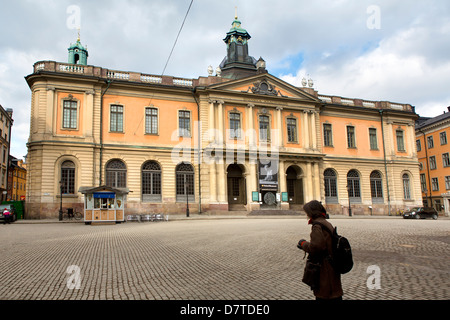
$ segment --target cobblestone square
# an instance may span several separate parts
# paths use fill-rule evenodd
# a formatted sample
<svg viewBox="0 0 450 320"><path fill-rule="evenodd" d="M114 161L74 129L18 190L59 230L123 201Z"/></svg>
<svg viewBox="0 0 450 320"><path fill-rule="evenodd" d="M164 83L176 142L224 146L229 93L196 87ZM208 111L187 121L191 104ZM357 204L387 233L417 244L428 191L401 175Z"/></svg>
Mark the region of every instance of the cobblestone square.
<svg viewBox="0 0 450 320"><path fill-rule="evenodd" d="M82 223L16 223L9 225L0 225L0 269L0 296L7 300L208 300L313 300L312 292L301 281L304 266L303 253L295 247L300 238L309 238L310 227L304 217L242 217L238 218L224 218L180 219L167 222L129 222L116 225L86 225ZM333 218L329 221L338 228L338 232L348 238L352 246L355 264L353 270L342 277L345 300L449 300L450 219L446 218L436 220L405 220L397 217L371 218ZM374 274L372 265L379 268L379 288L368 288L368 279Z"/></svg>

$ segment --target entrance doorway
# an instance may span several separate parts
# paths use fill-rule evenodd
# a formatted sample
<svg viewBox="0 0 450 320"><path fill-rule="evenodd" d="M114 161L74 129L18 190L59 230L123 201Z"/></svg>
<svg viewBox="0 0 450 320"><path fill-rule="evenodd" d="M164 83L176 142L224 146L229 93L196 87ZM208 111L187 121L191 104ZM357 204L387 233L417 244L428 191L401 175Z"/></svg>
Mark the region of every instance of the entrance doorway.
<svg viewBox="0 0 450 320"><path fill-rule="evenodd" d="M230 164L227 169L227 189L228 199L229 211L238 210L245 210L245 205L247 204L246 189L245 179L243 175L243 171L240 165L236 164Z"/></svg>
<svg viewBox="0 0 450 320"><path fill-rule="evenodd" d="M303 178L302 180L303 173L301 169L297 166L293 165L288 168L286 172L286 178L288 197L288 201L290 205L290 209L296 209L300 210L304 204L303 183Z"/></svg>

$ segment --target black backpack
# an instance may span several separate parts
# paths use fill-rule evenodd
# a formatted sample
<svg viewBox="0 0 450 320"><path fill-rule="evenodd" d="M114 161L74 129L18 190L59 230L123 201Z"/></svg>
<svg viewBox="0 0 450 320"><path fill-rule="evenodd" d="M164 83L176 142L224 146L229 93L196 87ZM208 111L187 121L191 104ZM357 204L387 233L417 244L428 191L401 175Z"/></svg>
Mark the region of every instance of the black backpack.
<svg viewBox="0 0 450 320"><path fill-rule="evenodd" d="M329 228L318 222L312 224L318 224L331 235L332 239L332 256L330 257L330 261L332 266L337 273L343 274L347 273L352 269L353 265L353 260L351 248L350 244L347 238L337 234L337 226L332 233Z"/></svg>

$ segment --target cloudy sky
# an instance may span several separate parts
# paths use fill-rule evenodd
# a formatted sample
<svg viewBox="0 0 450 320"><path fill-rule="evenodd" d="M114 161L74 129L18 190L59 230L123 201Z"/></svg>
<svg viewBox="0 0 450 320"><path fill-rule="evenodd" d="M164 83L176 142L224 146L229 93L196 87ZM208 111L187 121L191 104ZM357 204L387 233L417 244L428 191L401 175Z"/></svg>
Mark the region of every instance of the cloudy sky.
<svg viewBox="0 0 450 320"><path fill-rule="evenodd" d="M237 6L239 20L252 37L249 43L250 54L256 58L263 57L271 74L300 87L301 78L308 75L314 80L314 88L322 94L412 104L420 116L432 117L443 113L450 104L450 0L321 0L315 1L293 0L194 0L164 75L191 78L207 75L207 66L212 65L215 69L226 55L226 46L222 40L231 26ZM68 61L67 47L76 41L78 23L81 28L81 42L88 47L89 55L88 64L118 70L161 75L191 1L185 0L0 0L0 104L5 108L14 108L11 155L21 158L27 153L26 144L29 135L30 103L30 91L24 77L32 72L33 63L41 60Z"/></svg>

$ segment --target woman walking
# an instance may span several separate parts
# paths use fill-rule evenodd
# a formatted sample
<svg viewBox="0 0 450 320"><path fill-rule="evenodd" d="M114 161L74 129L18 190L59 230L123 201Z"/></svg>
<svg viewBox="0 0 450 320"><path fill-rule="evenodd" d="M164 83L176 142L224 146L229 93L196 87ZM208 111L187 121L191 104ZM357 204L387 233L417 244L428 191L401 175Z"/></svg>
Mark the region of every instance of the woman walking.
<svg viewBox="0 0 450 320"><path fill-rule="evenodd" d="M313 266L317 266L318 278L317 283L311 287L317 300L324 300L328 301L335 300L342 300L343 293L340 274L334 270L328 258L332 253L332 238L329 232L322 228L328 228L333 234L333 226L326 220L327 214L325 209L319 201L313 200L304 205L303 208L308 218L308 224L312 225L310 237L309 241L302 239L299 241L297 247L309 254L308 259L313 262ZM307 265L308 273L310 268L307 261Z"/></svg>

